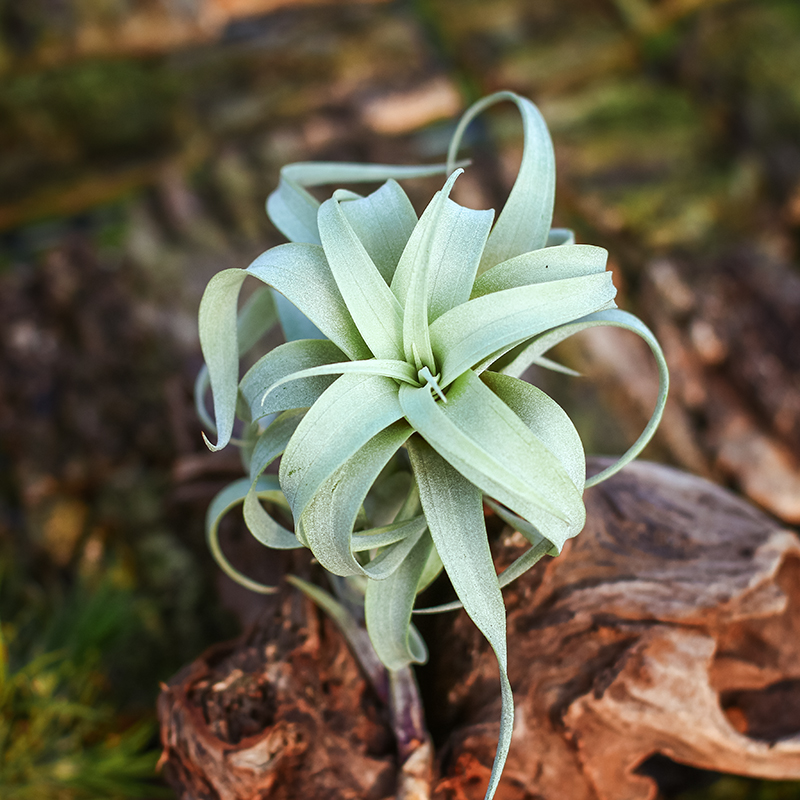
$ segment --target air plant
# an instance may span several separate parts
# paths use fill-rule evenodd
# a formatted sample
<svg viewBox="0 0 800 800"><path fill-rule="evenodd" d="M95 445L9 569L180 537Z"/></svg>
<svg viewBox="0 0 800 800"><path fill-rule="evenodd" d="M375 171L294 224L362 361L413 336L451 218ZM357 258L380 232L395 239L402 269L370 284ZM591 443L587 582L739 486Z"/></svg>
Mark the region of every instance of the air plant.
<svg viewBox="0 0 800 800"><path fill-rule="evenodd" d="M379 659L392 672L426 660L426 647L411 621L413 614L463 607L496 652L501 677L502 713L499 745L486 796L493 797L506 759L513 726L513 699L508 677L505 609L501 589L547 554L554 555L585 526L584 489L614 474L641 451L658 425L666 399L668 376L663 354L654 336L638 318L617 308L605 249L575 243L570 231L550 229L555 189L554 152L545 121L530 100L502 91L471 106L455 129L446 164L421 167L300 162L285 167L267 206L269 218L291 242L267 250L246 269L227 269L212 277L200 306L199 327L206 368L198 379L197 399L208 429L216 431L215 451L231 443L236 416L245 424L242 443L251 476L223 489L208 511L208 537L215 556L228 574L256 591L273 591L238 573L222 555L217 540L218 521L231 506L243 502L245 520L254 537L271 549L308 547L321 565L362 593L367 632ZM660 386L654 414L636 443L613 465L587 480L582 441L566 412L544 392L521 378L530 365L566 370L545 355L555 345L575 333L602 324L633 330L649 344L659 366ZM465 208L448 197L462 169L454 163L465 128L478 113L502 99L514 102L522 116L525 140L520 170L502 213ZM531 547L498 576L493 565L484 520L484 502L526 538ZM439 174L448 176L419 219L397 179ZM239 379L239 359L279 317L287 341L265 354ZM414 609L416 598L444 569L459 601L434 608ZM386 181L368 197L340 188L320 204L305 187L361 182ZM249 275L266 284L238 311L240 287ZM269 514L263 499L292 514L293 532ZM202 399L210 381L215 420L206 413ZM278 476L264 471L281 456Z"/></svg>

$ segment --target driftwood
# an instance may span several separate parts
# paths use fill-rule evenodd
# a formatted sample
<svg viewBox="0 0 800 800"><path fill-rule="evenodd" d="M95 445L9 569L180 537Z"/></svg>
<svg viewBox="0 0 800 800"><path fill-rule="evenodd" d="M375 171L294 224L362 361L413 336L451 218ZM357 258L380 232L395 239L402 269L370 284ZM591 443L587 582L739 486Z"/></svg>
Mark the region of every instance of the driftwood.
<svg viewBox="0 0 800 800"><path fill-rule="evenodd" d="M708 482L665 467L639 462L587 493L588 522L585 530L565 548L564 554L510 587L506 594L510 648L510 676L517 703L517 722L500 798L569 798L573 800L652 800L658 791L654 780L635 771L652 754L707 769L768 778L800 779L800 540L748 504ZM494 659L466 618L460 618L441 636L437 696L448 697L447 718L455 728L443 753L447 777L439 784L440 797L481 798L496 744L498 709ZM499 558L502 564L516 554L513 539Z"/></svg>
<svg viewBox="0 0 800 800"><path fill-rule="evenodd" d="M666 467L640 463L587 493L588 526L559 559L548 559L506 590L511 676L518 714L511 751L498 799L643 800L656 797L656 782L636 770L654 753L706 769L770 778L800 779L800 540L751 506L710 483ZM334 628L296 595L285 594L269 620L238 642L208 654L175 678L160 700L166 776L184 798L392 797L398 794L391 736L380 707ZM435 799L482 798L496 746L499 714L497 667L490 650L463 612L439 617L428 634L433 664L422 673L431 727L440 736L439 775L430 788ZM520 553L520 535L508 533L496 541L497 564L503 566Z"/></svg>
<svg viewBox="0 0 800 800"><path fill-rule="evenodd" d="M394 741L376 698L339 632L300 591L286 586L258 625L238 641L212 648L163 687L159 703L164 749L161 761L165 777L182 800L253 800L257 798L335 800L377 800L393 793L396 777Z"/></svg>

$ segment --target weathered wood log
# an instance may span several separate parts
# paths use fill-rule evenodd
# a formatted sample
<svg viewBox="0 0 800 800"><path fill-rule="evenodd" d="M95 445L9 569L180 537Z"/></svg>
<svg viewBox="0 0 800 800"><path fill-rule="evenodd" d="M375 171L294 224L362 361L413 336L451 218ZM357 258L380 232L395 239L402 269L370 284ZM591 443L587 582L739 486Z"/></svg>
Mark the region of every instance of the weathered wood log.
<svg viewBox="0 0 800 800"><path fill-rule="evenodd" d="M707 769L771 778L800 778L800 541L752 506L708 482L665 467L641 463L587 493L588 525L558 559L548 559L506 590L511 677L518 714L511 751L498 799L653 800L657 786L636 769L654 753ZM283 594L274 614L239 642L213 651L179 674L165 690L160 702L165 773L182 798L382 797L402 794L387 719L336 631L297 595ZM432 648L428 695L438 703L427 709L434 730L444 733L434 798L482 798L497 743L500 693L495 658L463 611L438 618ZM511 531L495 542L498 568L510 562L525 544Z"/></svg>
<svg viewBox="0 0 800 800"><path fill-rule="evenodd" d="M213 648L178 674L163 690L158 704L164 749L161 761L165 777L182 800L253 800L257 798L314 798L318 800L376 800L393 793L396 779L393 739L381 707L339 632L306 597L294 588L285 585L271 611L241 639Z"/></svg>
<svg viewBox="0 0 800 800"><path fill-rule="evenodd" d="M584 531L567 545L562 556L542 564L507 590L510 676L517 703L517 720L508 763L498 799L652 800L658 791L654 780L636 771L654 753L704 769L775 779L800 779L800 540L748 504L707 481L661 466L639 462L587 493L588 522ZM454 728L442 753L445 776L435 797L481 798L498 738L499 694L494 656L464 616L442 627L436 658L437 696L449 698L445 714L437 722ZM497 557L502 566L519 552L512 536Z"/></svg>

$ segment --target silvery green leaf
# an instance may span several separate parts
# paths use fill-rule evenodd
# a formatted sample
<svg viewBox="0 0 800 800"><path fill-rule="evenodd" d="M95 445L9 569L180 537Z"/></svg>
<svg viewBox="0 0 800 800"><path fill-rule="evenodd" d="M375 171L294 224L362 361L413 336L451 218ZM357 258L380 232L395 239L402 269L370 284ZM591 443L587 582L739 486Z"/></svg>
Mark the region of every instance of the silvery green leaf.
<svg viewBox="0 0 800 800"><path fill-rule="evenodd" d="M581 373L567 366L543 356L533 359L532 365L555 372L572 377L581 377Z"/></svg>
<svg viewBox="0 0 800 800"><path fill-rule="evenodd" d="M464 114L452 138L448 155L448 165L454 162L464 132L472 119L491 105L503 100L510 100L516 104L522 117L524 136L523 154L516 180L504 207L493 228L484 251L479 271L483 272L497 264L521 254L544 247L547 242L553 211L555 188L555 160L551 138L545 122L535 105L528 100L511 92L498 92L475 103Z"/></svg>
<svg viewBox="0 0 800 800"><path fill-rule="evenodd" d="M285 341L292 341L302 339L317 339L324 338L324 334L295 306L279 292L272 290L276 307Z"/></svg>
<svg viewBox="0 0 800 800"><path fill-rule="evenodd" d="M393 291L403 305L408 294L410 281L416 259L428 257L430 276L428 282L428 321L432 321L451 308L467 300L473 283L482 252L495 213L491 210L474 210L463 207L448 198L437 208L438 192L429 204L411 235L391 284ZM427 243L428 252L423 251L423 243Z"/></svg>
<svg viewBox="0 0 800 800"><path fill-rule="evenodd" d="M417 594L421 593L432 584L441 573L443 569L443 564L435 547L432 547L428 558L417 586Z"/></svg>
<svg viewBox="0 0 800 800"><path fill-rule="evenodd" d="M351 548L354 553L363 552L380 548L396 543L417 532L425 526L424 516L420 515L408 519L363 531L352 533Z"/></svg>
<svg viewBox="0 0 800 800"><path fill-rule="evenodd" d="M482 274L475 282L471 294L473 298L516 287L605 272L608 254L605 249L589 245L565 245L555 248L546 248L526 253L496 265Z"/></svg>
<svg viewBox="0 0 800 800"><path fill-rule="evenodd" d="M199 328L201 346L210 377L218 436L217 445L212 445L206 440L212 450L222 449L230 440L236 411L238 374L237 308L240 289L246 275L252 275L276 289L294 304L351 358L370 357L370 352L349 315L320 246L289 244L274 248L261 255L245 270L224 270L213 277L207 287L200 305Z"/></svg>
<svg viewBox="0 0 800 800"><path fill-rule="evenodd" d="M513 561L510 565L497 575L499 585L502 589L517 579L534 566L546 555L557 556L558 552L547 539L539 536L537 541L520 556ZM414 608L413 615L432 615L457 610L464 606L459 600L433 606ZM516 519L530 528L528 523L497 504L490 501L490 505L498 509L502 509L509 519ZM515 527L510 521L510 526ZM504 522L507 518L503 516Z"/></svg>
<svg viewBox="0 0 800 800"><path fill-rule="evenodd" d="M364 575L377 579L384 579L396 568L425 528L425 518L421 516L402 522L406 528L394 528L395 533L401 532L405 535L395 544L385 548L372 562L364 566L353 557L353 529L358 512L368 491L383 468L412 432L406 422L398 421L381 431L361 447L357 453L340 465L320 487L306 507L300 518L302 536L316 557L325 568L337 575ZM374 530L358 537L377 534Z"/></svg>
<svg viewBox="0 0 800 800"><path fill-rule="evenodd" d="M385 282L389 284L408 240L417 222L416 214L410 201L401 187L394 180L389 180L375 192L365 197L340 203L342 211Z"/></svg>
<svg viewBox="0 0 800 800"><path fill-rule="evenodd" d="M239 312L237 318L237 337L238 351L240 356L245 353L269 330L277 323L277 312L269 288L262 287L255 290ZM210 385L208 367L204 364L197 376L194 387L194 396L196 409L204 427L211 432L216 432L216 427L213 420L206 407L205 400L205 395Z"/></svg>
<svg viewBox="0 0 800 800"><path fill-rule="evenodd" d="M284 384L265 398L265 391L293 373L322 365L340 362L346 356L335 344L327 340L310 339L288 342L276 347L256 362L244 376L239 386L239 391L249 411L250 420L255 421L269 414L293 408L303 408L311 406L331 384L335 378L328 375L312 376Z"/></svg>
<svg viewBox="0 0 800 800"><path fill-rule="evenodd" d="M412 663L424 663L427 659L427 649L423 641L411 624L411 615L416 597L422 583L433 579L432 572L437 562L441 566L429 533L426 529L402 563L389 577L382 581L368 581L365 594L365 610L366 624L381 661L393 670L398 670ZM402 525L404 520L413 519L421 508L418 486L412 477L408 493L397 514L396 522Z"/></svg>
<svg viewBox="0 0 800 800"><path fill-rule="evenodd" d="M264 471L283 451L305 413L305 410L292 410L282 414L274 420L258 438L254 446L250 462L250 488L244 500L243 510L245 523L252 534L261 544L274 549L292 549L301 545L293 533L282 526L264 509L260 502L260 498L266 498L276 503L288 511L289 507L282 492L274 493L274 488L279 485L275 476L268 476L270 494L264 495L263 491L264 483L260 480Z"/></svg>
<svg viewBox="0 0 800 800"><path fill-rule="evenodd" d="M447 311L468 300L483 249L494 219L494 210L475 210L464 207L447 198L444 203L435 233L431 243L428 318L431 323Z"/></svg>
<svg viewBox="0 0 800 800"><path fill-rule="evenodd" d="M575 235L573 230L561 228L552 228L549 232L546 243L546 247L552 247L575 244Z"/></svg>
<svg viewBox="0 0 800 800"><path fill-rule="evenodd" d="M481 374L481 381L494 392L520 419L560 462L578 490L582 493L586 478L586 466L584 449L579 435L567 413L551 398L544 392L525 381L506 375L487 371Z"/></svg>
<svg viewBox="0 0 800 800"><path fill-rule="evenodd" d="M371 354L353 321L346 306L321 247L307 244L288 244L275 247L267 251L254 260L245 272L271 286L286 298L327 337L351 358L369 358Z"/></svg>
<svg viewBox="0 0 800 800"><path fill-rule="evenodd" d="M254 483L274 460L283 453L291 437L305 414L305 409L294 409L280 414L264 431L257 439L250 461L250 479Z"/></svg>
<svg viewBox="0 0 800 800"><path fill-rule="evenodd" d="M276 501L274 493L266 494L258 491L258 480L245 497L243 505L244 520L252 536L262 544L272 549L294 549L303 546L294 533L285 528L272 517L260 503L260 499ZM274 478L274 476L263 476L269 478Z"/></svg>
<svg viewBox="0 0 800 800"><path fill-rule="evenodd" d="M371 525L380 526L390 524L395 520L400 509L404 506L412 487L411 472L399 467L399 459L395 459L379 476L364 501L364 510Z"/></svg>
<svg viewBox="0 0 800 800"><path fill-rule="evenodd" d="M251 294L242 306L237 316L237 339L240 356L251 349L258 341L266 333L277 323L278 317L272 293L268 287L257 287Z"/></svg>
<svg viewBox="0 0 800 800"><path fill-rule="evenodd" d="M398 269L409 273L408 280L399 283L407 283L407 291L402 300L403 305L402 338L405 360L419 371L427 367L430 374L435 374L436 368L430 342L428 308L430 274L432 263L431 244L441 216L443 206L461 170L453 173L448 179L443 189L437 193L429 206L430 212L419 225L423 229L417 247L405 250ZM397 287L391 291L398 291Z"/></svg>
<svg viewBox="0 0 800 800"><path fill-rule="evenodd" d="M353 322L375 357L386 359L403 359L402 334L402 308L375 265L344 214L339 201L334 197L319 206L318 224L325 254L333 276Z"/></svg>
<svg viewBox="0 0 800 800"><path fill-rule="evenodd" d="M361 361L344 361L302 369L292 373L271 384L266 392L262 395L261 406L268 404L267 396L277 391L290 382L310 379L322 376L330 376L346 374L353 374L382 376L414 385L418 385L417 376L413 368L405 361L381 359L369 359Z"/></svg>
<svg viewBox="0 0 800 800"><path fill-rule="evenodd" d="M401 387L399 397L406 418L430 445L456 469L480 489L509 507L534 524L560 548L566 539L574 535L584 526L585 512L580 493L562 464L543 443L474 373L468 371L455 382L448 393L447 403L436 403L427 388L416 389Z"/></svg>
<svg viewBox="0 0 800 800"><path fill-rule="evenodd" d="M267 213L271 221L290 241L315 244L321 244L317 226L317 213L320 203L303 187L347 183L371 182L432 176L444 172L446 165L440 164L415 166L395 165L371 165L330 162L300 162L284 166L281 170L278 188L269 196L267 203Z"/></svg>
<svg viewBox="0 0 800 800"><path fill-rule="evenodd" d="M289 177L290 170L301 165L292 164L282 168L278 188L269 195L266 205L267 214L270 220L281 233L292 242L316 244L320 244L316 220L316 216L319 205L318 201L303 187L302 183Z"/></svg>
<svg viewBox="0 0 800 800"><path fill-rule="evenodd" d="M196 377L194 384L193 394L196 411L204 428L210 433L216 433L216 426L214 420L208 411L205 397L207 392L210 387L210 379L207 365L203 364Z"/></svg>
<svg viewBox="0 0 800 800"><path fill-rule="evenodd" d="M467 613L487 640L496 654L500 671L502 702L500 735L495 759L486 794L487 799L494 795L509 749L513 727L514 710L512 693L507 674L506 620L504 603L492 560L485 529L481 493L472 483L425 442L413 436L407 444L414 474L419 486L420 496L432 538L450 580Z"/></svg>
<svg viewBox="0 0 800 800"><path fill-rule="evenodd" d="M515 530L519 532L533 545L537 547L543 543L548 543L544 551L556 556L559 554L557 549L532 525L528 521L524 519L490 498L484 498L484 502L507 524Z"/></svg>
<svg viewBox="0 0 800 800"><path fill-rule="evenodd" d="M202 352L208 369L214 404L215 425L217 432L217 444L213 445L206 439L207 444L211 450L219 450L227 445L232 434L237 402L238 367L237 310L239 291L246 274L244 270L230 269L216 274L208 284L201 301L199 313L199 333Z"/></svg>
<svg viewBox="0 0 800 800"><path fill-rule="evenodd" d="M397 397L398 384L389 378L354 374L344 374L331 384L309 410L290 441L282 459L280 470L281 484L292 508L294 519L299 519L307 505L323 483L344 463L378 433L403 416Z"/></svg>
<svg viewBox="0 0 800 800"><path fill-rule="evenodd" d="M412 663L425 663L428 654L423 642L410 635L411 616L419 582L430 555L432 544L430 533L424 532L398 568L384 581L368 581L365 598L365 613L367 629L376 652L384 665L389 669L398 670Z"/></svg>
<svg viewBox="0 0 800 800"><path fill-rule="evenodd" d="M658 394L654 411L644 430L631 447L614 464L588 479L586 483L587 487L592 486L611 476L632 460L641 452L652 437L662 417L669 389L669 376L668 367L662 350L654 334L634 315L618 309L611 309L597 312L559 327L537 338L502 370L505 374L519 376L538 358L552 347L574 334L595 326L610 326L622 328L637 334L647 343L655 357L658 369L659 381Z"/></svg>
<svg viewBox="0 0 800 800"><path fill-rule="evenodd" d="M510 347L549 329L596 311L612 301L616 293L609 273L602 273L505 290L473 299L448 311L430 325L431 344L441 372L440 384L445 388L464 372L505 347Z"/></svg>
<svg viewBox="0 0 800 800"><path fill-rule="evenodd" d="M234 482L225 488L216 495L209 506L206 516L206 538L210 550L221 569L232 579L241 585L257 593L270 594L275 592L276 588L262 584L247 577L233 567L223 553L219 545L218 532L220 521L229 511L244 500L250 489L251 483L249 479L245 478ZM268 475L260 478L256 487L256 494L278 500L282 494L276 476ZM296 541L290 546L301 547L300 543Z"/></svg>

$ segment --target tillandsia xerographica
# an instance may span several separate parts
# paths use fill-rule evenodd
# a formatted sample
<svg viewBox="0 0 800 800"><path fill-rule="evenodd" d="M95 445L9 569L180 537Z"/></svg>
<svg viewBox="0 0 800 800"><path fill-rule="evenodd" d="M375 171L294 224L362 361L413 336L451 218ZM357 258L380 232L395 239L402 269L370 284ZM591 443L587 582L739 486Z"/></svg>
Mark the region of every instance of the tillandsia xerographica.
<svg viewBox="0 0 800 800"><path fill-rule="evenodd" d="M255 591L271 591L238 573L224 558L216 541L219 518L232 506L243 501L246 525L267 548L309 548L322 566L362 589L367 630L379 658L392 671L426 659L426 647L411 622L412 613L453 608L414 609L416 597L444 569L463 607L491 644L500 665L503 704L500 739L486 798L494 794L512 737L513 701L507 674L505 611L501 589L547 554L554 555L584 526L583 489L610 476L641 451L657 426L666 400L668 376L663 354L652 333L635 317L614 307L615 290L603 248L576 244L570 231L551 229L555 184L554 152L546 124L530 100L502 91L471 106L454 132L446 164L420 167L299 162L285 167L267 206L269 217L290 242L267 250L246 269L226 269L210 280L199 310L200 339L207 366L198 378L198 400L208 428L217 432L216 450L230 443L237 414L246 425L242 440L251 476L227 487L213 502L208 515L209 543L224 570ZM545 354L569 335L600 324L633 330L649 344L659 365L660 387L654 415L635 444L612 466L587 481L583 444L570 419L553 399L520 377L532 364L559 369ZM465 128L478 113L502 99L514 102L522 116L525 140L519 174L501 214L463 207L448 197L460 172L454 160ZM484 522L484 501L527 539L531 548L501 574L495 573ZM419 219L396 179L439 174L448 176ZM278 320L287 338L239 377L240 357ZM340 188L321 204L304 188L309 186L386 181L367 197ZM293 533L272 518L260 500L279 505L295 520ZM239 290L247 275L264 283L238 311ZM203 395L210 380L216 422L203 409ZM264 474L266 467L281 455L279 475Z"/></svg>

